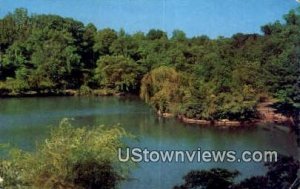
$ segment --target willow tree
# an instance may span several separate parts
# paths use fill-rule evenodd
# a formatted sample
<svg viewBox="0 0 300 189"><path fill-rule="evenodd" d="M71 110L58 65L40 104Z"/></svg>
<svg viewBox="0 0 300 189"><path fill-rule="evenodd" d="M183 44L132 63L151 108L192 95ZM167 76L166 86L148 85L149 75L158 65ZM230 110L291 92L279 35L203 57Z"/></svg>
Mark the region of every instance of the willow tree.
<svg viewBox="0 0 300 189"><path fill-rule="evenodd" d="M149 73L144 76L141 82L140 97L153 106L157 111L162 112L172 112L176 111L183 101L184 98L188 92L188 88L186 88L187 80L183 74L179 73L173 68L162 66L152 70L150 73Z"/></svg>

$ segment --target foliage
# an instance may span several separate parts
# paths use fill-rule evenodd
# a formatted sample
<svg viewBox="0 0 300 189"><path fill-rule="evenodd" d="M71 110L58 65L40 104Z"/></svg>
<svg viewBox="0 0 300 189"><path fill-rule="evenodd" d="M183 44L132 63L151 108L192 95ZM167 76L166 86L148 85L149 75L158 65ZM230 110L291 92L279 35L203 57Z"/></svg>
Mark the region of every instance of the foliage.
<svg viewBox="0 0 300 189"><path fill-rule="evenodd" d="M151 29L147 34L147 36L146 34L147 39L152 40L156 40L164 38L167 38L167 34L161 30L157 29Z"/></svg>
<svg viewBox="0 0 300 189"><path fill-rule="evenodd" d="M188 117L203 119L224 119L245 120L254 118L256 114L256 107L260 94L264 94L281 102L293 105L300 103L300 32L300 21L299 10L293 10L284 16L284 22L269 23L261 27L263 34L246 34L238 33L229 38L221 37L212 40L206 36L200 36L188 38L182 30L174 30L170 39L165 31L157 29L151 29L145 34L141 32L129 34L122 29L118 32L109 28L99 30L91 23L86 25L75 20L54 15L29 15L25 9L17 9L0 20L0 95L15 94L31 91L39 92L46 91L62 91L68 89L80 89L83 85L95 90L107 91L119 93L123 92L136 94L141 92L140 96L157 109L163 111L177 112ZM158 78L165 74L167 81ZM158 76L157 81L151 79Z"/></svg>
<svg viewBox="0 0 300 189"><path fill-rule="evenodd" d="M92 92L91 88L85 85L82 85L79 90L79 95L83 95L84 96L93 94L92 93Z"/></svg>
<svg viewBox="0 0 300 189"><path fill-rule="evenodd" d="M178 73L174 68L165 67L164 66L154 69L149 73L144 76L141 82L141 88L140 97L149 103L159 111L164 112L168 112L173 111L175 107L176 107L181 103L186 92L184 86L185 79L182 74Z"/></svg>
<svg viewBox="0 0 300 189"><path fill-rule="evenodd" d="M97 63L97 67L95 71L95 76L96 80L98 80L100 85L102 85L107 88L115 89L116 91L123 92L133 91L138 89L138 85L139 85L138 81L140 73L138 65L132 60L123 56L104 56L99 59Z"/></svg>
<svg viewBox="0 0 300 189"><path fill-rule="evenodd" d="M225 169L219 169L221 168L206 170L196 171L192 171L183 177L185 183L179 186L175 186L174 189L193 189L197 188L210 189L218 188L219 189L278 189L284 189L290 187L297 177L297 172L300 167L300 162L292 157L289 157L280 155L277 162L269 162L265 164L265 165L268 170L265 176L256 176L242 180L239 184L234 181L239 174L239 172L235 171L229 171Z"/></svg>
<svg viewBox="0 0 300 189"><path fill-rule="evenodd" d="M120 164L117 157L117 148L123 147L122 138L128 136L124 130L118 127L104 128L103 126L91 128L74 128L67 119L64 119L57 128L52 130L49 138L42 144L37 146L36 152L25 152L18 149L12 149L8 158L0 161L0 175L4 180L4 187L39 188L115 188L120 181L126 179L128 171L128 164Z"/></svg>
<svg viewBox="0 0 300 189"><path fill-rule="evenodd" d="M216 169L212 169L208 171L193 171L189 172L186 176L184 176L185 183L183 185L174 187L174 189L191 189L196 188L213 189L217 189L215 188L222 189L228 189L233 183L234 178L238 175L239 175L239 172L235 171L229 171L224 169L220 169L218 168Z"/></svg>
<svg viewBox="0 0 300 189"><path fill-rule="evenodd" d="M4 93L2 94L7 94L9 93L13 95L16 95L21 93L27 90L29 87L27 82L23 80L18 80L11 78L6 78L8 79L4 82L1 82L0 85L0 90Z"/></svg>
<svg viewBox="0 0 300 189"><path fill-rule="evenodd" d="M295 180L297 178L297 174L298 170L300 167L300 163L292 157L282 156L278 156L278 161L276 162L269 162L264 165L268 168L268 170L265 176L253 177L244 180L234 188L241 189L278 189L289 188Z"/></svg>
<svg viewBox="0 0 300 189"><path fill-rule="evenodd" d="M117 34L114 30L107 28L97 32L97 34L95 36L95 41L94 48L95 52L96 52L100 55L109 55L110 53L110 47L114 41L118 38Z"/></svg>

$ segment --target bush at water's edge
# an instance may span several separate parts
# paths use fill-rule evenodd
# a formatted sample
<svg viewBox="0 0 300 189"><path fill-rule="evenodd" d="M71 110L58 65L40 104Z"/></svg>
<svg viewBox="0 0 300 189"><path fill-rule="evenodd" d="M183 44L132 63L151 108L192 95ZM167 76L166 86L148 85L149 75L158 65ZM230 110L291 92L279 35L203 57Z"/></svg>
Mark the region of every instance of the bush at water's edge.
<svg viewBox="0 0 300 189"><path fill-rule="evenodd" d="M42 144L38 146L35 152L27 152L17 149L11 149L7 158L0 160L0 177L2 180L2 187L39 188L115 188L119 182L127 178L129 169L129 164L120 164L118 160L117 153L118 148L123 147L122 138L129 136L122 128L116 127L112 127L108 129L101 126L90 129L84 128L76 128L72 127L68 120L64 119L57 128L52 130L49 138Z"/></svg>

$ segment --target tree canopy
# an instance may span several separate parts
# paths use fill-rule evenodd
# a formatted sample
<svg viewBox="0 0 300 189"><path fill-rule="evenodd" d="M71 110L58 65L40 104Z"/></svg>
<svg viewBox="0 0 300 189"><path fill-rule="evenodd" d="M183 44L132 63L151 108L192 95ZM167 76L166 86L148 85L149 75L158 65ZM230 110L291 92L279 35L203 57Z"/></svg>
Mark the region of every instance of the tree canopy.
<svg viewBox="0 0 300 189"><path fill-rule="evenodd" d="M256 107L260 100L264 96L275 98L284 103L295 105L300 103L300 20L299 11L293 10L284 16L284 22L269 23L261 27L263 34L246 34L238 33L229 38L221 37L214 39L204 36L187 37L183 31L176 29L170 38L164 30L152 29L147 33L139 32L130 35L124 30L116 31L110 28L98 29L91 23L86 25L70 18L65 18L55 15L29 15L26 9L17 9L0 20L0 95L20 94L32 91L40 93L46 93L50 91L62 91L68 89L102 89L138 94L156 109L162 111L179 112L188 117L203 119L232 119L245 120L256 116Z"/></svg>

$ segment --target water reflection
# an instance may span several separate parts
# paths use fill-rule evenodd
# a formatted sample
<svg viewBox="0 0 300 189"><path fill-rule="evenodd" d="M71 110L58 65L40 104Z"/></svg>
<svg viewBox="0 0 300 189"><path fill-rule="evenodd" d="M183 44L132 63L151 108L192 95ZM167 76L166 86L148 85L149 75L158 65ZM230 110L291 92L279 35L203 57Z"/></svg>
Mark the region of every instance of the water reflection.
<svg viewBox="0 0 300 189"><path fill-rule="evenodd" d="M66 117L70 118L74 118L73 123L75 126L110 125L120 124L129 132L137 136L138 140L132 141L128 145L151 149L174 150L196 150L199 148L206 150L235 150L238 152L245 150L275 150L283 154L297 156L296 136L280 131L269 131L260 127L243 129L222 129L183 124L173 119L164 119L156 117L153 111L141 101L136 98L100 97L45 97L43 98L24 98L0 99L0 143L13 143L27 150L33 150L37 141L43 140L47 135L51 126L56 126L61 119ZM132 173L133 180L122 184L121 188L170 188L181 181L181 177L192 169L207 169L215 167L221 167L231 169L236 169L242 172L242 177L264 174L265 169L261 163L162 163L141 163L138 168L134 169Z"/></svg>

